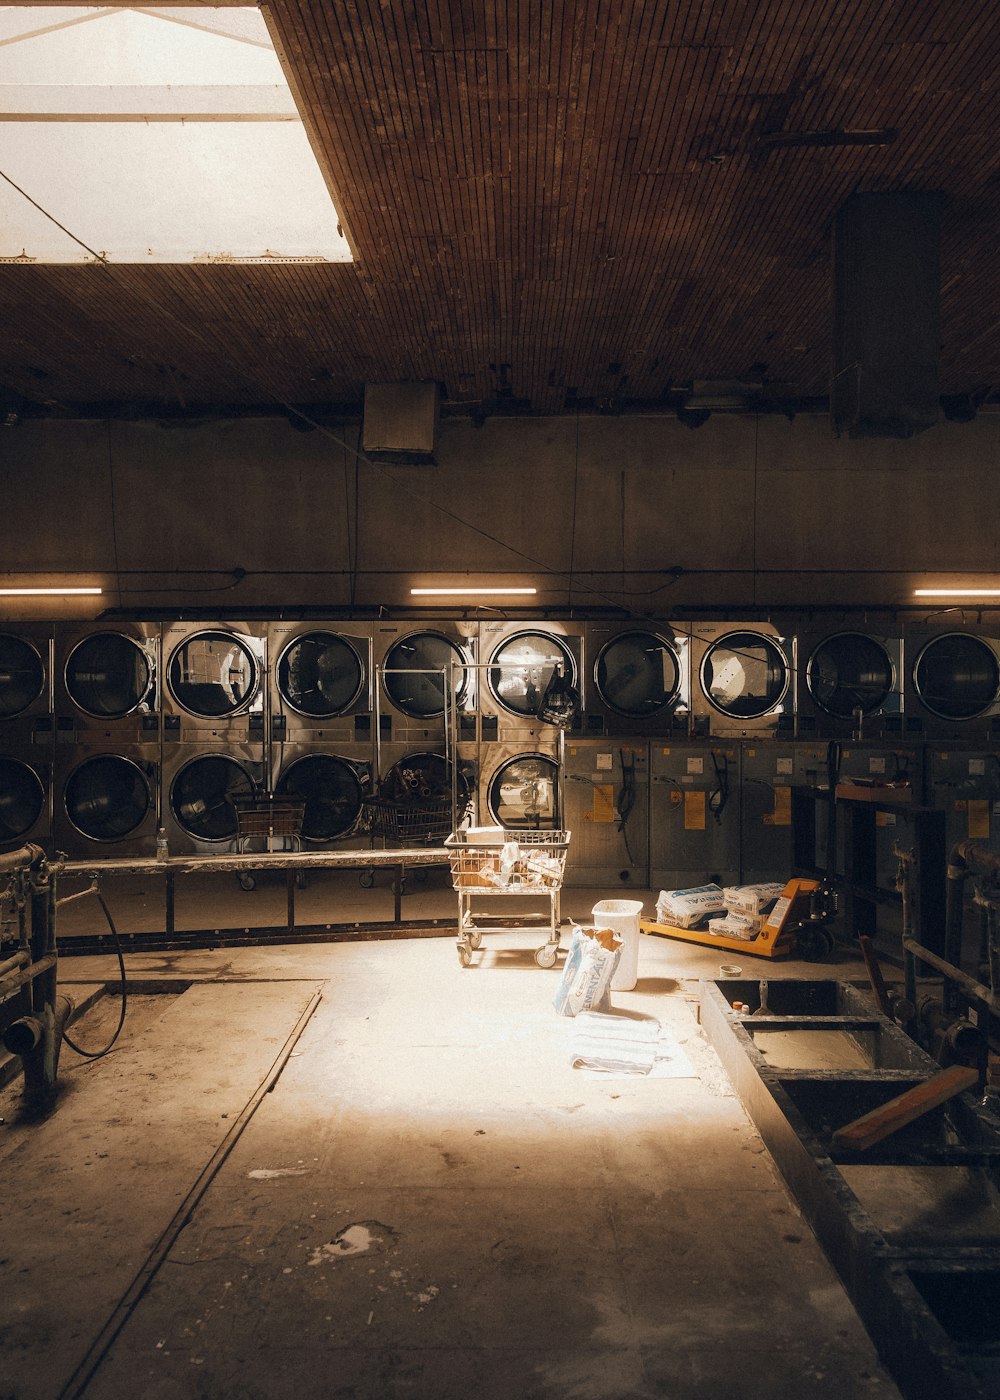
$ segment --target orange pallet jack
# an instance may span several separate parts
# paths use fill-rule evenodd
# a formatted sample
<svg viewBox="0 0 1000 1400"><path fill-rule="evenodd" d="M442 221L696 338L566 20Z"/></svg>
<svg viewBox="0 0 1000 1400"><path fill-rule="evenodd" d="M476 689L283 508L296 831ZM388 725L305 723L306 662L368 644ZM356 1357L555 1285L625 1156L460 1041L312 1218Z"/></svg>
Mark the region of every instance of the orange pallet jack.
<svg viewBox="0 0 1000 1400"><path fill-rule="evenodd" d="M813 896L820 887L819 882L811 879L793 878L788 881L765 921L761 932L749 940L713 934L706 929L685 928L644 919L639 922L643 932L700 944L717 949L774 959L795 954L809 960L820 960L833 949L833 937L821 919L813 915Z"/></svg>

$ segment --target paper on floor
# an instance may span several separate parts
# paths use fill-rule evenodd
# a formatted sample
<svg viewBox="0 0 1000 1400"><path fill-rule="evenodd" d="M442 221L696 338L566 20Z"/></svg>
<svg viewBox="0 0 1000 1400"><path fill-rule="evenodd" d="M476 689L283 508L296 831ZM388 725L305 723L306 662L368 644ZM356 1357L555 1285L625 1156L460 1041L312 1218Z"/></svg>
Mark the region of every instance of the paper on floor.
<svg viewBox="0 0 1000 1400"><path fill-rule="evenodd" d="M636 1018L597 1012L581 1012L575 1019L571 1064L593 1075L620 1077L638 1075L656 1078L677 1077L694 1077L695 1071L671 1032L655 1018Z"/></svg>

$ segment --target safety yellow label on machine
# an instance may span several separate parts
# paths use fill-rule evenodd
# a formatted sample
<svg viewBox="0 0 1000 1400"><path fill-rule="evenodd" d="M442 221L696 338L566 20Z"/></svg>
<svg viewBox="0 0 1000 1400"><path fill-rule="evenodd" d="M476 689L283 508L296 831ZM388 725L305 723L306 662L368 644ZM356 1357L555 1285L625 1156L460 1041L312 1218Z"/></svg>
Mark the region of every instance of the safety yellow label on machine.
<svg viewBox="0 0 1000 1400"><path fill-rule="evenodd" d="M587 815L591 823L607 824L615 821L615 792L614 785L594 784L593 789L592 811Z"/></svg>
<svg viewBox="0 0 1000 1400"><path fill-rule="evenodd" d="M974 799L968 799L968 838L973 839L989 839L990 833L990 823L989 804L988 800Z"/></svg>
<svg viewBox="0 0 1000 1400"><path fill-rule="evenodd" d="M706 826L706 790L700 790L687 790L684 794L684 830L704 830Z"/></svg>
<svg viewBox="0 0 1000 1400"><path fill-rule="evenodd" d="M787 826L791 825L792 816L791 799L791 788L787 786L774 786L774 807L772 825Z"/></svg>

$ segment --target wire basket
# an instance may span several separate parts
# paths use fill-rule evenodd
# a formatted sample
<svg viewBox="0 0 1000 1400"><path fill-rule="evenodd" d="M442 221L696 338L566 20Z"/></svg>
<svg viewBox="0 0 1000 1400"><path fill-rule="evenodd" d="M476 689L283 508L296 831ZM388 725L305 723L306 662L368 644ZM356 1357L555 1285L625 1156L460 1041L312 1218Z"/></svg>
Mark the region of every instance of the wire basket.
<svg viewBox="0 0 1000 1400"><path fill-rule="evenodd" d="M403 845L441 843L452 830L452 804L450 798L402 801L379 797L363 798L363 825L372 835Z"/></svg>
<svg viewBox="0 0 1000 1400"><path fill-rule="evenodd" d="M300 838L305 809L305 800L279 797L266 793L258 793L248 796L233 796L232 801L237 815L237 848L241 849L244 842L250 838L265 837L270 845L275 838L291 839L295 844Z"/></svg>
<svg viewBox="0 0 1000 1400"><path fill-rule="evenodd" d="M501 894L537 894L561 889L570 833L563 830L535 831L510 830L502 828L472 829L450 833L445 843L449 853L453 888L457 891L490 891Z"/></svg>

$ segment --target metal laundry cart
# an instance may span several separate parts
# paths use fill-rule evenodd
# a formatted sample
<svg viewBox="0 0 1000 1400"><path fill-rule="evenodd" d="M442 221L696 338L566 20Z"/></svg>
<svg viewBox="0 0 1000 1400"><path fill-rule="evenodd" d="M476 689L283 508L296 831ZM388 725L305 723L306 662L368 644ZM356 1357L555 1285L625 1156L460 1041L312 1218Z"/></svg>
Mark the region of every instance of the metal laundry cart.
<svg viewBox="0 0 1000 1400"><path fill-rule="evenodd" d="M269 853L276 851L275 842L280 842L280 848L297 852L301 851L301 832L305 808L305 800L279 797L267 792L256 792L246 795L236 795L232 800L237 819L237 834L233 845L236 854L246 854L250 840L261 839L264 843L264 850ZM240 871L237 877L242 888L248 891L255 889L256 879L251 871ZM306 876L300 871L297 877L300 887L304 887Z"/></svg>
<svg viewBox="0 0 1000 1400"><path fill-rule="evenodd" d="M474 913L473 905L476 898L548 898L549 908L546 942L535 952L535 962L542 968L554 967L559 949L560 898L564 869L571 833L567 830L509 830L499 826L454 831L444 842L449 853L452 881L458 900L458 956L463 966L470 966L473 952L481 946L482 935L524 925L525 919L509 918L502 921L495 915Z"/></svg>

